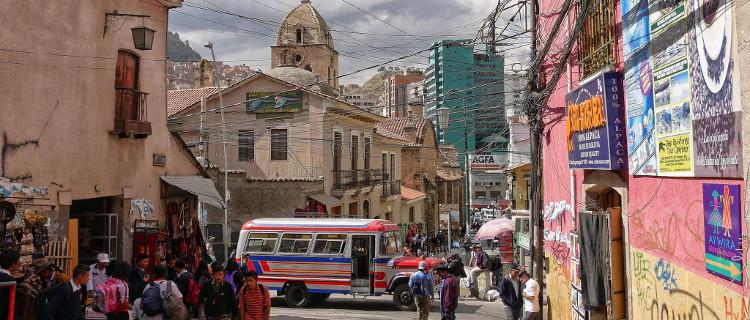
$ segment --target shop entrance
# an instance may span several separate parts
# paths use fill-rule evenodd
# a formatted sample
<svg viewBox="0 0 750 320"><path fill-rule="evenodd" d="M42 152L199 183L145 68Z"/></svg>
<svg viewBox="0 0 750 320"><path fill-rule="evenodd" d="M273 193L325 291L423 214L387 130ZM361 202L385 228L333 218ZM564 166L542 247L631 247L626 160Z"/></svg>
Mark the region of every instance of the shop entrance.
<svg viewBox="0 0 750 320"><path fill-rule="evenodd" d="M586 191L586 210L579 213L578 227L580 267L580 297L581 307L585 304L588 308L578 308L579 312L583 310L588 310L588 319L626 319L627 296L625 274L625 265L624 229L622 214L622 197L615 189L605 186L594 186Z"/></svg>
<svg viewBox="0 0 750 320"><path fill-rule="evenodd" d="M115 197L103 197L72 201L72 204L69 215L71 219L78 219L79 223L78 237L79 249L79 263L88 264L94 263L97 253L108 253L111 260L118 259L121 255L119 249L118 231L119 229L119 214L121 206L121 200Z"/></svg>

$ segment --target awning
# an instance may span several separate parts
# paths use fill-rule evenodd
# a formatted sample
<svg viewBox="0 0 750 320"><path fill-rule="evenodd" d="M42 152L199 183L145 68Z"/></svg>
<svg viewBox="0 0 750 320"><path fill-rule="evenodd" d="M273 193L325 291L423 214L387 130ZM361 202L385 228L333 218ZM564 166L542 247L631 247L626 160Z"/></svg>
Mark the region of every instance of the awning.
<svg viewBox="0 0 750 320"><path fill-rule="evenodd" d="M198 176L164 176L160 179L168 184L169 184L186 192L196 195L200 202L222 209L225 207L225 203L215 187L215 186L212 180Z"/></svg>
<svg viewBox="0 0 750 320"><path fill-rule="evenodd" d="M332 208L334 207L341 206L342 204L340 200L329 195L325 193L314 193L307 196L323 204L328 208Z"/></svg>

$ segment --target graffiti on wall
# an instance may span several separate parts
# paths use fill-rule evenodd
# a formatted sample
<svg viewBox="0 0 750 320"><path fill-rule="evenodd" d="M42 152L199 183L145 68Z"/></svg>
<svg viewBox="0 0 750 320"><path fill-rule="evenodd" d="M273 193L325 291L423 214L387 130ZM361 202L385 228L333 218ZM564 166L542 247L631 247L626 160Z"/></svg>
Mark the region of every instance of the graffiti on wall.
<svg viewBox="0 0 750 320"><path fill-rule="evenodd" d="M573 217L572 211L572 207L565 200L561 201L548 203L545 207L544 212L544 218L547 224L544 231L545 247L548 253L552 256L555 263L568 266L569 261L571 244L569 232L571 228L570 224Z"/></svg>
<svg viewBox="0 0 750 320"><path fill-rule="evenodd" d="M3 132L2 139L0 142L0 176L4 176L14 181L27 181L32 179L31 173L25 173L18 175L12 175L8 174L8 161L11 155L18 150L27 147L39 147L39 140L12 141L7 133Z"/></svg>
<svg viewBox="0 0 750 320"><path fill-rule="evenodd" d="M698 274L690 272L662 257L656 257L644 252L632 250L632 278L631 289L635 298L633 305L633 319L661 319L728 320L747 319L747 303L740 293L716 283Z"/></svg>
<svg viewBox="0 0 750 320"><path fill-rule="evenodd" d="M571 289L569 269L565 266L555 262L553 257L547 256L548 261L547 262L550 270L546 278L547 284L546 293L548 297L550 319L571 319L572 315L571 301Z"/></svg>
<svg viewBox="0 0 750 320"><path fill-rule="evenodd" d="M632 242L635 246L673 261L679 261L684 264L702 268L704 263L703 248L703 218L698 212L701 208L701 200L695 200L690 202L685 206L683 211L663 214L656 216L637 209L630 218L630 229Z"/></svg>

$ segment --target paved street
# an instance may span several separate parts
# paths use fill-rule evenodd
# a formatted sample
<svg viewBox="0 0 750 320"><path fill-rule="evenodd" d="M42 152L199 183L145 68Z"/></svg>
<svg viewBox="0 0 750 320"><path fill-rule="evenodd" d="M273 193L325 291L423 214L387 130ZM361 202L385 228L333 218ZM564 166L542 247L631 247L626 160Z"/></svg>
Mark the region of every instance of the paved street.
<svg viewBox="0 0 750 320"><path fill-rule="evenodd" d="M416 312L394 310L390 295L355 300L351 296L333 295L323 304L302 309L294 309L287 307L283 297L273 297L273 306L271 315L273 320L281 320L344 319L396 319L401 320L416 319ZM456 318L463 320L505 319L499 302L489 302L472 299L461 299ZM440 319L438 302L433 302L430 319Z"/></svg>

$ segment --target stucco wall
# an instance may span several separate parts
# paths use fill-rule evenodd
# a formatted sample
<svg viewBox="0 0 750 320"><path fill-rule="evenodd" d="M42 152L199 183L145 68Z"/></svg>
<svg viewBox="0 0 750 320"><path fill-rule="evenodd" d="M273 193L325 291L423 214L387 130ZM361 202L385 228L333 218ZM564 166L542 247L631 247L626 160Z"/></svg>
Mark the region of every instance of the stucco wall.
<svg viewBox="0 0 750 320"><path fill-rule="evenodd" d="M0 175L31 185L49 188L49 203L56 205L61 213L53 221L52 231L66 232L68 206L58 202L58 192L69 193L72 200L124 195L124 188L130 189L132 197L150 199L155 205L156 218L163 220L163 204L160 200L160 175L195 175L198 171L188 163L170 138L166 126L165 54L167 9L144 2L132 1L82 1L51 2L34 0L9 2L0 7L4 30L0 35L0 40L9 51L0 52L0 60L4 61L0 75L0 142L2 146ZM140 57L139 90L149 93L147 116L154 133L145 139L121 139L109 132L114 129L115 107L115 68L118 50L129 50ZM130 28L142 25L156 30L152 51L135 50ZM115 19L104 34L105 13L114 10L125 13L150 15L145 19ZM129 234L132 218L125 207L121 232ZM167 167L152 166L153 154L167 155ZM123 246L122 251L129 257L129 248ZM36 53L16 52L12 50L28 51Z"/></svg>

